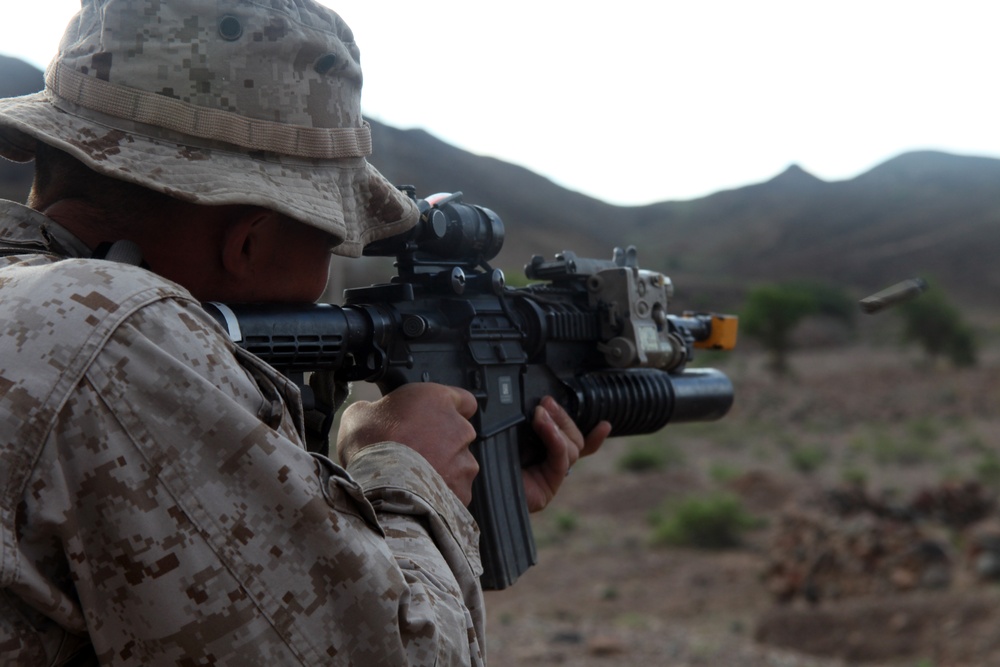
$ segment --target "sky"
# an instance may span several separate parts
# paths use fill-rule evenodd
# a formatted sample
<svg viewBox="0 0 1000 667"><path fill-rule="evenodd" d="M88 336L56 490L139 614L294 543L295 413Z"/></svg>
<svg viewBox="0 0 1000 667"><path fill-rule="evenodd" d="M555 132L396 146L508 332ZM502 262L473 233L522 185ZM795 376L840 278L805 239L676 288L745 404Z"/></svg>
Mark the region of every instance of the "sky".
<svg viewBox="0 0 1000 667"><path fill-rule="evenodd" d="M399 128L421 128L456 147L523 166L564 186L611 203L627 205L690 199L771 179L794 163L828 182L851 178L903 152L926 149L1000 158L1000 87L998 83L1000 3L995 0L716 0L701 2L666 0L566 1L322 0L349 23L361 49L365 81L362 102L365 115ZM0 52L44 67L55 52L65 24L79 6L79 0L2 0L0 7Z"/></svg>

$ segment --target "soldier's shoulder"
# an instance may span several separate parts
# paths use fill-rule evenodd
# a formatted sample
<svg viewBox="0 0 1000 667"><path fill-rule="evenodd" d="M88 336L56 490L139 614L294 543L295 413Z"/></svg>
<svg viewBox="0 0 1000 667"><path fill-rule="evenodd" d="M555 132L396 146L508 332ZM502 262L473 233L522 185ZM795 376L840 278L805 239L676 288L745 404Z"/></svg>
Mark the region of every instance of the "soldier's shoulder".
<svg viewBox="0 0 1000 667"><path fill-rule="evenodd" d="M44 303L63 303L100 304L105 310L115 310L114 304L124 305L136 301L170 298L193 300L191 294L183 287L144 268L128 264L103 260L76 258L68 258L60 261L27 263L5 268L0 284L6 297L16 292L32 301Z"/></svg>
<svg viewBox="0 0 1000 667"><path fill-rule="evenodd" d="M159 320L172 319L164 310L200 310L200 306L186 289L143 268L126 264L94 259L65 259L53 262L40 261L0 269L0 348L15 345L18 352L26 352L25 348L37 346L37 354L45 356L68 356L60 362L72 367L75 355L90 356L127 320L152 324Z"/></svg>

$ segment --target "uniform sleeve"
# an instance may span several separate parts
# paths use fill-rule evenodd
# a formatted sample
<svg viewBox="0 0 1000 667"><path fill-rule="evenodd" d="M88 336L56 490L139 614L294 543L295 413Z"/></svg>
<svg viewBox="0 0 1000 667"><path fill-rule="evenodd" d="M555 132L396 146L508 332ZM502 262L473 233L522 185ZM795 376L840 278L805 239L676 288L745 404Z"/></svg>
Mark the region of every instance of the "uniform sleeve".
<svg viewBox="0 0 1000 667"><path fill-rule="evenodd" d="M453 595L464 600L467 612L466 620L469 637L479 637L478 646L485 635L485 612L479 580L482 570L478 549L479 535L475 522L454 493L444 485L437 474L423 458L413 450L394 443L382 443L365 449L353 457L349 469L366 491L366 495L376 510L391 549L397 556L397 563L409 582L432 589L451 589Z"/></svg>
<svg viewBox="0 0 1000 667"><path fill-rule="evenodd" d="M141 308L114 331L65 405L36 470L40 475L26 509L25 561L35 558L59 541L83 618L101 663L146 665L187 664L481 665L482 609L474 523L440 479L418 455L390 442L378 446L357 463L358 482L328 459L310 456L300 445L294 406L281 399L288 392L281 378L237 365L228 344L196 304L169 299ZM59 590L22 591L37 609L45 595L59 597Z"/></svg>

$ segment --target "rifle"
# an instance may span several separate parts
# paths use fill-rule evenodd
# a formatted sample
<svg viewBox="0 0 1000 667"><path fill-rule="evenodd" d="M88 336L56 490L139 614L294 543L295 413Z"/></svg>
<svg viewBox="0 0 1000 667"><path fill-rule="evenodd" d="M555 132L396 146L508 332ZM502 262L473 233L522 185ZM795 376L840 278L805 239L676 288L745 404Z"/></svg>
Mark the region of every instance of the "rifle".
<svg viewBox="0 0 1000 667"><path fill-rule="evenodd" d="M398 275L389 283L345 290L345 305L205 304L235 342L309 389L301 379L306 372L331 371L339 382L374 381L384 394L406 383L431 381L464 388L475 394L480 408L472 420L478 436L471 448L480 466L470 510L480 526L484 590L505 589L536 561L535 547L519 470L545 454L530 424L532 412L543 396L553 395L585 434L601 420L609 420L614 436L656 432L669 422L710 421L723 417L733 402L733 387L726 375L714 369L687 369L694 347L730 349L735 345L736 318L722 315L666 312L673 285L666 275L638 268L635 249L616 249L611 260L584 259L567 250L550 261L536 255L524 269L529 279L543 281L523 288L508 288L502 272L486 263L501 250L505 233L501 219L490 209L461 202L461 192L418 200L421 218L412 231L367 245L364 255L395 256Z"/></svg>

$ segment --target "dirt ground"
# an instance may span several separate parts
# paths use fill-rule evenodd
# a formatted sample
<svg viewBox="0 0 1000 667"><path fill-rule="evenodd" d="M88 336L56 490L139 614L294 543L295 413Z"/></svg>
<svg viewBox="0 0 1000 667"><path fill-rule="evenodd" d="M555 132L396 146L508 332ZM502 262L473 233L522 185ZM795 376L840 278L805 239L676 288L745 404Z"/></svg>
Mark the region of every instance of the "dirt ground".
<svg viewBox="0 0 1000 667"><path fill-rule="evenodd" d="M676 666L688 665L954 667L1000 665L1000 587L977 541L980 534L992 535L998 517L993 502L1000 478L1000 387L997 382L998 354L985 352L976 368L959 370L923 363L915 350L854 345L799 352L792 357L793 375L780 381L767 374L761 354L743 350L714 365L732 377L738 398L728 417L715 424L670 425L657 435L611 440L599 454L579 463L554 505L534 518L539 562L510 589L487 593L490 665ZM757 520L734 549L707 549L653 544L650 512L672 501L715 491L734 494ZM637 443L661 446L670 454L660 468L641 472L621 470L620 461Z"/></svg>

